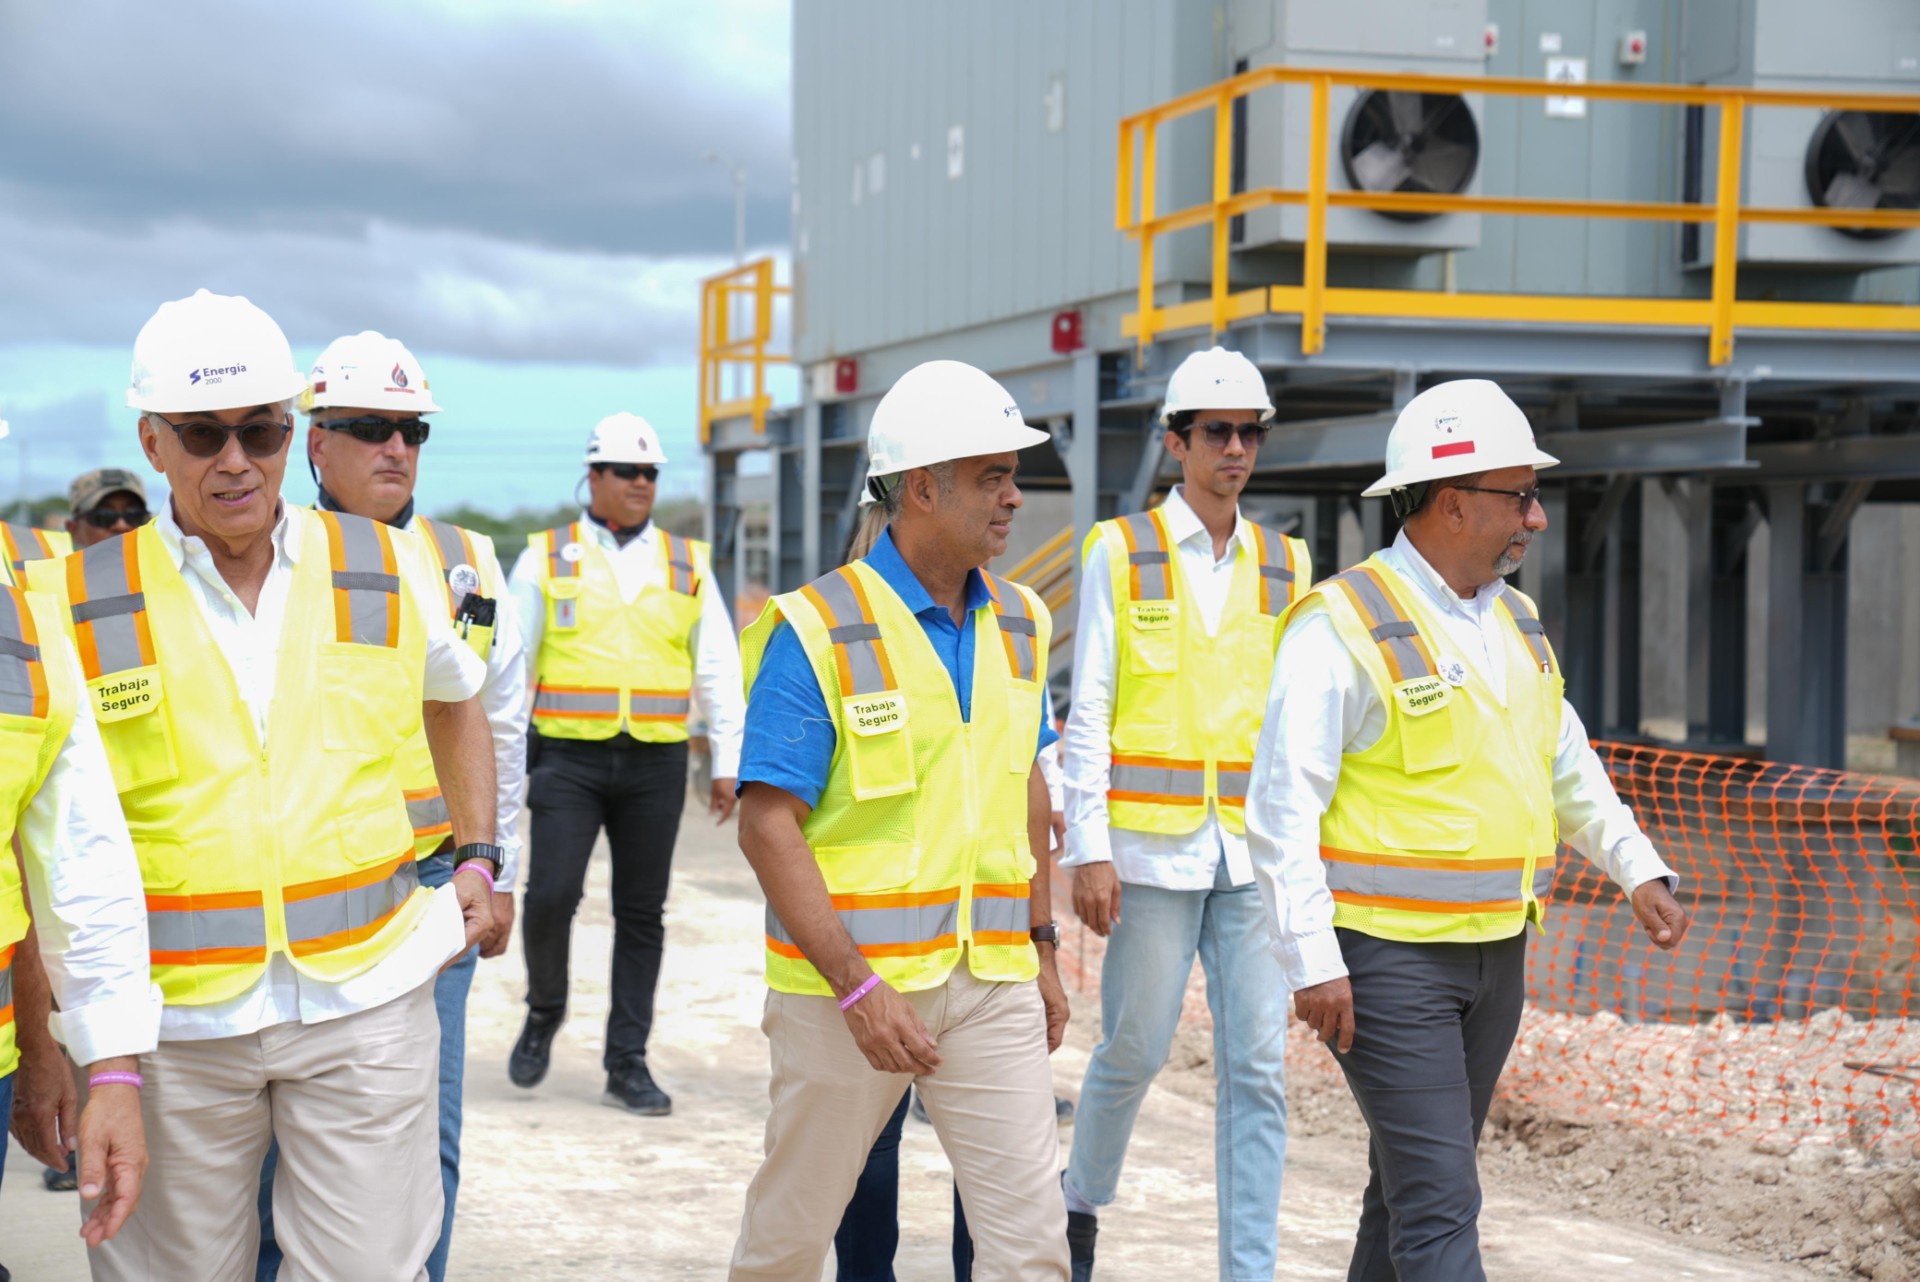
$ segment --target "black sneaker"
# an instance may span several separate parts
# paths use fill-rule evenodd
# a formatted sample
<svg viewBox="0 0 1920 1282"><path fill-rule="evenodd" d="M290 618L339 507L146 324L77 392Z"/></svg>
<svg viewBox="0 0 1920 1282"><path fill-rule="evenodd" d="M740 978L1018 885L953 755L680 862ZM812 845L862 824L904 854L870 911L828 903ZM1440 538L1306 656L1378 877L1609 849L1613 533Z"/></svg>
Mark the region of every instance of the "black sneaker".
<svg viewBox="0 0 1920 1282"><path fill-rule="evenodd" d="M633 1059L609 1072L606 1091L602 1101L606 1106L621 1108L632 1113L648 1116L664 1116L671 1113L671 1098L655 1084L643 1059Z"/></svg>
<svg viewBox="0 0 1920 1282"><path fill-rule="evenodd" d="M1096 1215L1068 1210L1066 1235L1069 1248L1071 1267L1071 1282L1091 1282L1095 1255L1095 1240L1099 1229Z"/></svg>
<svg viewBox="0 0 1920 1282"><path fill-rule="evenodd" d="M1063 1127L1072 1126L1075 1115L1075 1105L1073 1101L1065 1097L1055 1096L1056 1121L1059 1126Z"/></svg>
<svg viewBox="0 0 1920 1282"><path fill-rule="evenodd" d="M540 1015L530 1012L509 1058L509 1077L514 1085L528 1089L539 1084L548 1073L552 1041L564 1019Z"/></svg>
<svg viewBox="0 0 1920 1282"><path fill-rule="evenodd" d="M70 1155L68 1164L64 1169L49 1167L45 1168L42 1173L43 1184L48 1191L59 1192L69 1192L77 1189L77 1155ZM5 1282L5 1278L0 1278L0 1282Z"/></svg>

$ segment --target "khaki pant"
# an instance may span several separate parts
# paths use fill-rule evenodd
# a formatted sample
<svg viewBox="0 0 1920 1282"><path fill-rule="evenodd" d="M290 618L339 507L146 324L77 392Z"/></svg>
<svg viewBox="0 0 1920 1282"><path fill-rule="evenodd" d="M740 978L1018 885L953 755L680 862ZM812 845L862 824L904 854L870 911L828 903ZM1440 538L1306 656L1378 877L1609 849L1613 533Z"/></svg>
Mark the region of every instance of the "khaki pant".
<svg viewBox="0 0 1920 1282"><path fill-rule="evenodd" d="M991 983L972 978L963 960L944 987L906 995L937 1044L943 1062L936 1073L918 1078L874 1071L860 1051L831 997L768 993L763 1024L771 1049L771 1110L765 1134L766 1159L747 1191L745 1212L729 1275L735 1281L817 1282L828 1250L871 1148L910 1082L917 1084L936 1132L951 1162L975 1246L975 1282L1056 1282L1069 1276L1056 1123L1043 1008L1036 983Z"/></svg>
<svg viewBox="0 0 1920 1282"><path fill-rule="evenodd" d="M281 1282L424 1282L426 1258L440 1235L443 1202L438 1157L438 1022L431 982L382 1006L325 1023L276 1025L245 1036L198 1041L168 1041L141 1059L143 1116L151 1159L139 1207L114 1240L89 1253L95 1282L252 1282L260 1237L257 1204L262 1161L271 1139L278 1137L281 1150L272 1203L277 1240L285 1254Z"/></svg>

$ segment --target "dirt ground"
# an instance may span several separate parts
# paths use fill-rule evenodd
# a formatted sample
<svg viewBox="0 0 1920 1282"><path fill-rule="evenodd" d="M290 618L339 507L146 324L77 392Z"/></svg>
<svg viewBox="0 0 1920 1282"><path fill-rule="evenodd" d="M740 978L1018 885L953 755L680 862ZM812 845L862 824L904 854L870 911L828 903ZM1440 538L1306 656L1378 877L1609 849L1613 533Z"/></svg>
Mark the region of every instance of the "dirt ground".
<svg viewBox="0 0 1920 1282"><path fill-rule="evenodd" d="M652 1061L676 1108L668 1119L640 1119L601 1107L600 1057L611 934L604 860L598 861L574 939L574 1004L547 1082L532 1092L510 1086L503 1067L522 1013L523 973L517 950L480 968L470 1010L464 1181L450 1273L459 1280L720 1278L737 1228L743 1188L757 1165L765 1113L766 1047L759 1031L761 899L728 830L716 831L691 809L683 826ZM1707 1279L1758 1282L1840 1275L1911 1280L1920 1232L1920 1187L1912 1165L1871 1164L1834 1148L1765 1153L1664 1140L1637 1130L1584 1127L1505 1106L1483 1149L1488 1201L1482 1229L1493 1282L1551 1279ZM1205 1033L1187 1030L1141 1114L1119 1200L1103 1219L1100 1276L1115 1281L1210 1275L1214 1264L1211 1069ZM1293 1125L1280 1230L1282 1279L1343 1278L1364 1168L1364 1132L1339 1081L1302 1058L1292 1084ZM77 1282L87 1276L71 1200L41 1190L34 1165L14 1148L0 1200L0 1258L21 1282ZM902 1150L902 1244L895 1270L904 1282L949 1278L950 1176L930 1128L910 1121ZM1082 995L1055 1073L1062 1092L1075 1097L1098 1024L1096 1003Z"/></svg>

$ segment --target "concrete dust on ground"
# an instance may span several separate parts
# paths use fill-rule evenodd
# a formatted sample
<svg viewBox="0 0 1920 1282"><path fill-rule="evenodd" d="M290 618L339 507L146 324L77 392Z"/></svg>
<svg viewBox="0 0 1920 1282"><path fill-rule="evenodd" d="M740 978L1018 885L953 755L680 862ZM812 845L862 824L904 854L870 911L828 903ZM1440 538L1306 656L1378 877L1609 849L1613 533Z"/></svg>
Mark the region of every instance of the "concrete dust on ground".
<svg viewBox="0 0 1920 1282"><path fill-rule="evenodd" d="M524 972L518 947L479 968L469 1009L464 1175L450 1274L463 1282L523 1282L528 1278L633 1279L722 1278L738 1226L745 1186L758 1164L766 1112L767 1049L758 1027L764 992L761 980L762 900L729 826L719 830L691 803L681 830L650 1063L676 1104L670 1118L639 1118L603 1106L601 1063L612 930L605 859L596 858L574 932L572 1002L547 1081L530 1092L509 1085L504 1065L523 1016ZM1517 1118L1490 1140L1483 1238L1492 1282L1595 1278L1772 1282L1818 1276L1803 1265L1765 1259L1731 1244L1603 1218L1607 1188L1561 1189L1549 1160L1519 1161L1506 1151L1509 1137L1527 1133ZM1103 1218L1099 1276L1112 1282L1213 1275L1215 1255L1210 1048L1203 1030L1189 1028L1141 1112L1118 1200ZM1364 1133L1336 1080L1303 1071L1292 1087L1294 1121L1282 1208L1280 1278L1344 1278L1365 1170ZM86 1276L71 1197L43 1193L31 1163L15 1155L0 1202L0 1258L21 1282L78 1282ZM895 1269L902 1282L936 1282L950 1277L951 1175L929 1127L909 1121L901 1151L901 1246ZM1097 1000L1076 993L1074 1020L1054 1065L1062 1093L1075 1097L1098 1026ZM1703 1166L1692 1185L1673 1175L1671 1205L1692 1211L1709 1204L1699 1183L1719 1176ZM1868 1271L1881 1282L1908 1275Z"/></svg>

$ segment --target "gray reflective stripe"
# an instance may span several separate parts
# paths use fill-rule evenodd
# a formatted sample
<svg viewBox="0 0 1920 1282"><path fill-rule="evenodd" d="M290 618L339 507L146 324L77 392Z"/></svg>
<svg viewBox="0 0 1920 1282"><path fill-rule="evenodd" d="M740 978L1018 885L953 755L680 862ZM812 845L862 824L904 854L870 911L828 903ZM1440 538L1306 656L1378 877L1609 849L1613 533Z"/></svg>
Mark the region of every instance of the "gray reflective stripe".
<svg viewBox="0 0 1920 1282"><path fill-rule="evenodd" d="M416 832L450 824L450 811L444 795L437 793L429 797L407 800L406 806L410 824Z"/></svg>
<svg viewBox="0 0 1920 1282"><path fill-rule="evenodd" d="M665 540L670 572L669 577L672 590L685 595L695 595L699 586L694 571L692 548L690 541L667 533Z"/></svg>
<svg viewBox="0 0 1920 1282"><path fill-rule="evenodd" d="M645 716L660 717L669 716L686 717L690 710L690 696L674 697L646 696L635 694L630 700L631 714L637 717Z"/></svg>
<svg viewBox="0 0 1920 1282"><path fill-rule="evenodd" d="M0 1009L10 1008L13 1004L13 994L12 967L10 962L4 967L0 967Z"/></svg>
<svg viewBox="0 0 1920 1282"><path fill-rule="evenodd" d="M1139 591L1133 599L1139 601L1169 600L1172 596L1168 550L1162 542L1158 526L1149 513L1137 513L1119 518L1132 535L1133 550L1129 555L1129 563L1138 575Z"/></svg>
<svg viewBox="0 0 1920 1282"><path fill-rule="evenodd" d="M971 927L974 932L984 931L1027 934L1031 928L1031 914L1028 897L1023 895L1018 897L988 896L975 897L972 901Z"/></svg>
<svg viewBox="0 0 1920 1282"><path fill-rule="evenodd" d="M1216 776L1217 792L1220 797L1244 799L1247 795L1251 777L1251 770L1230 770L1216 766Z"/></svg>
<svg viewBox="0 0 1920 1282"><path fill-rule="evenodd" d="M421 517L421 525L427 530L438 552L443 580L450 580L454 566L466 563L467 554L460 527L427 519ZM457 610L459 602L453 599L449 586L450 610Z"/></svg>
<svg viewBox="0 0 1920 1282"><path fill-rule="evenodd" d="M1110 791L1205 799L1205 769L1178 768L1169 766L1149 766L1115 763L1110 770Z"/></svg>
<svg viewBox="0 0 1920 1282"><path fill-rule="evenodd" d="M390 875L371 884L284 903L288 938L292 944L321 938L376 923L400 907L419 885L416 863L410 856L399 864Z"/></svg>
<svg viewBox="0 0 1920 1282"><path fill-rule="evenodd" d="M1015 670L1013 674L1019 680L1034 680L1037 672L1037 625L1030 613L1028 603L1019 587L997 576L988 576L996 602L996 618L1004 637L1011 642Z"/></svg>
<svg viewBox="0 0 1920 1282"><path fill-rule="evenodd" d="M1545 634L1544 626L1514 590L1509 587L1503 587L1500 599L1512 618L1516 627L1530 646L1536 663L1545 671L1551 668L1552 656Z"/></svg>
<svg viewBox="0 0 1920 1282"><path fill-rule="evenodd" d="M1466 904L1520 901L1522 888L1518 870L1481 870L1463 861L1456 867L1415 868L1324 860L1328 890L1377 897L1396 898L1448 904Z"/></svg>
<svg viewBox="0 0 1920 1282"><path fill-rule="evenodd" d="M398 606L399 577L386 571L387 560L381 529L373 520L335 512L331 516L340 535L340 567L332 573L332 587L348 594L351 635L340 640L386 647L392 613Z"/></svg>
<svg viewBox="0 0 1920 1282"><path fill-rule="evenodd" d="M881 634L877 624L865 616L851 578L854 572L849 566L819 578L810 587L827 605L832 616L826 620L831 640L844 651L854 688L842 691L842 695L870 695L888 690L880 657Z"/></svg>
<svg viewBox="0 0 1920 1282"><path fill-rule="evenodd" d="M598 713L617 716L620 711L620 692L616 690L592 691L558 691L545 687L539 687L536 692L535 711L562 714Z"/></svg>
<svg viewBox="0 0 1920 1282"><path fill-rule="evenodd" d="M1557 864L1549 859L1536 865L1532 886L1533 895L1537 899L1544 900L1549 897L1554 884Z"/></svg>
<svg viewBox="0 0 1920 1282"><path fill-rule="evenodd" d="M913 906L861 909L836 909L836 915L857 946L868 947L930 943L955 934L957 930L958 898L946 902ZM781 943L796 947L795 942L769 905L764 916L767 936Z"/></svg>
<svg viewBox="0 0 1920 1282"><path fill-rule="evenodd" d="M20 575L28 561L54 558L55 554L44 546L39 531L34 527L8 522L7 529L20 555L17 559L12 560L11 565L16 576Z"/></svg>
<svg viewBox="0 0 1920 1282"><path fill-rule="evenodd" d="M33 672L40 662L40 648L24 641L26 604L18 589L8 588L0 592L0 712L32 718L40 713L34 689Z"/></svg>
<svg viewBox="0 0 1920 1282"><path fill-rule="evenodd" d="M136 538L132 536L109 539L82 552L82 575L86 600L73 602L70 614L75 625L90 624L99 669L87 675L94 677L141 667L146 663L141 647L138 615L146 609L144 593L131 592L127 556L137 555Z"/></svg>
<svg viewBox="0 0 1920 1282"><path fill-rule="evenodd" d="M1357 568L1334 576L1333 580L1345 585L1361 603L1364 620L1376 641L1394 654L1403 680L1436 674L1412 639L1419 635L1417 626L1405 618L1369 574Z"/></svg>
<svg viewBox="0 0 1920 1282"><path fill-rule="evenodd" d="M575 524L554 529L544 532L548 542L549 577L576 577L579 573L579 562L566 560L561 551L569 544L577 541L574 536Z"/></svg>
<svg viewBox="0 0 1920 1282"><path fill-rule="evenodd" d="M1259 532L1258 545L1263 548L1265 559L1259 567L1260 578L1268 580L1267 591L1261 593L1263 613L1275 617L1284 614L1292 600L1296 576L1287 559L1291 549L1284 535L1264 527L1256 527Z"/></svg>
<svg viewBox="0 0 1920 1282"><path fill-rule="evenodd" d="M264 908L256 905L247 907L180 911L148 909L148 929L151 953L188 954L218 949L265 949L267 941Z"/></svg>

